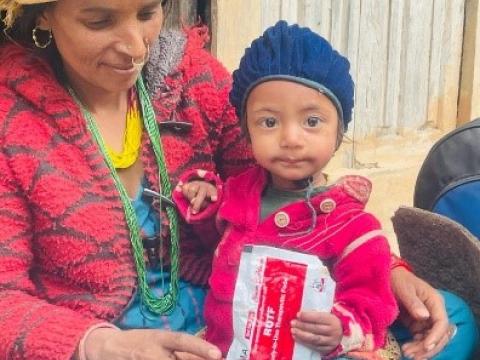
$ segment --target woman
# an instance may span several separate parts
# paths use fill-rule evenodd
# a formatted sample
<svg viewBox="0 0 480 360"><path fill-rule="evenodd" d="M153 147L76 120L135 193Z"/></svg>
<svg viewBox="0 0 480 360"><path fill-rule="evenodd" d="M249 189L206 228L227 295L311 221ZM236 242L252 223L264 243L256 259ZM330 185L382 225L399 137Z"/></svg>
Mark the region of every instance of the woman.
<svg viewBox="0 0 480 360"><path fill-rule="evenodd" d="M1 173L0 189L3 210L10 212L1 216L1 225L9 230L0 237L2 258L0 262L1 308L11 314L1 321L0 353L9 358L66 359L76 352L80 358L117 358L123 351L133 358L166 357L174 350L188 350L205 356L210 349L216 357L215 348L192 337L186 338L151 330L117 331L109 322L122 329L159 328L196 332L203 326L202 305L215 240L193 233L184 226L178 235L178 221L172 208L156 194L170 196L170 183L185 166L206 166L227 176L250 161L236 126L236 119L228 104L229 74L202 49L207 36L202 29L192 29L187 34L167 33L159 39L167 3L156 0L91 0L33 1L24 2L39 4L22 6L23 1L1 1L6 23L5 40L0 49L0 63L13 65L0 69ZM162 145L158 140L155 116L161 123ZM148 248L145 263L142 241ZM161 224L156 215L162 205ZM28 122L29 130L23 127L21 118ZM182 256L178 259L179 236ZM155 237L160 231L165 241ZM14 149L21 143L21 154ZM148 189L145 197L139 189ZM143 69L145 83L139 76Z"/></svg>
<svg viewBox="0 0 480 360"><path fill-rule="evenodd" d="M203 326L202 307L211 259L217 239L210 236L209 228L196 233L184 223L180 224L169 200L172 185L185 168L203 168L228 176L248 166L251 159L228 99L230 78L225 69L202 48L207 38L203 29L193 28L184 33L166 32L160 36L167 0L0 0L5 24L4 38L0 44L0 208L0 357L8 359L153 359L188 358L219 359L219 350L196 337L166 330L194 333ZM418 356L436 354L448 342L448 322L441 299L429 286L400 266L392 274L397 296L416 320L410 323L421 336L409 344Z"/></svg>

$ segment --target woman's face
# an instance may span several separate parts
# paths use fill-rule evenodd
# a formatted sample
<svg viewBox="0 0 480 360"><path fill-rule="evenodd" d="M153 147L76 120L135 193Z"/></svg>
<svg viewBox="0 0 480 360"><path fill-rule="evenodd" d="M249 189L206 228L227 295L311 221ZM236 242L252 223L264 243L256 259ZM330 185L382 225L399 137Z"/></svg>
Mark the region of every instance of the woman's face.
<svg viewBox="0 0 480 360"><path fill-rule="evenodd" d="M59 0L43 14L38 23L41 29L51 29L59 52L63 61L65 73L72 86L79 87L84 91L91 89L101 90L113 93L123 91L133 86L141 68L132 64L132 59L136 62L141 62L148 54L147 46L155 41L159 35L164 20L161 0Z"/></svg>

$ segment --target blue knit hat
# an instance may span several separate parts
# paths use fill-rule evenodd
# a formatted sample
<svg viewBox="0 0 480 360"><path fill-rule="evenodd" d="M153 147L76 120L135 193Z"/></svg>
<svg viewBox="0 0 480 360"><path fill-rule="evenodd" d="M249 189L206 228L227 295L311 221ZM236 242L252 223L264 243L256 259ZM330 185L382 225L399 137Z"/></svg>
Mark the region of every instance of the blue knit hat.
<svg viewBox="0 0 480 360"><path fill-rule="evenodd" d="M260 83L271 80L284 80L296 82L318 90L327 96L336 106L343 129L345 131L351 119L354 102L354 84L349 72L350 65L348 60L333 49L329 42L309 29L293 25L289 26L285 21L280 21L275 25L267 29L262 36L252 42L251 47L247 48L238 68L233 74L233 87L230 94L230 99L240 119L244 120L245 104L251 90Z"/></svg>

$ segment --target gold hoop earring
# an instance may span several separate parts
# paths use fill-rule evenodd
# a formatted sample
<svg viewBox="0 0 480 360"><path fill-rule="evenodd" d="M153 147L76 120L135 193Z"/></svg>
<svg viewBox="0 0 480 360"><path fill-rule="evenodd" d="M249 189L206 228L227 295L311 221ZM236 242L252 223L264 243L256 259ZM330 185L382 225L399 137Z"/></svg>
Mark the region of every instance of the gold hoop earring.
<svg viewBox="0 0 480 360"><path fill-rule="evenodd" d="M36 47L43 49L47 48L51 43L52 41L53 35L51 30L40 30L48 33L48 38L45 43L42 43L39 41L37 32L39 29L38 27L34 27L32 31L32 38L34 43Z"/></svg>

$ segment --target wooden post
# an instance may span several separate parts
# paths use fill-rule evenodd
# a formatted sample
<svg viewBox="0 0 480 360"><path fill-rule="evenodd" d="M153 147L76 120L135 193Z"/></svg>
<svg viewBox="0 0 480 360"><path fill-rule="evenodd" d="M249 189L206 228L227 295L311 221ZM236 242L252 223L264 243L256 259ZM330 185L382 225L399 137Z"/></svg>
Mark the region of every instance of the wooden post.
<svg viewBox="0 0 480 360"><path fill-rule="evenodd" d="M299 14L298 7L299 5L297 0L282 0L281 9L281 18L285 20L290 24L297 23ZM275 21L269 24L264 24L266 28L273 25L277 22Z"/></svg>
<svg viewBox="0 0 480 360"><path fill-rule="evenodd" d="M425 124L427 117L429 83L430 53L432 34L432 23L434 0L427 0L417 1L413 0L408 2L405 11L405 15L408 20L405 25L404 49L405 53L403 72L399 119L398 127L401 132L404 129L414 129Z"/></svg>
<svg viewBox="0 0 480 360"><path fill-rule="evenodd" d="M391 2L390 15L390 28L388 46L387 85L387 90L385 102L385 110L383 128L383 133L397 133L397 124L400 123L400 115L401 110L400 103L402 87L403 83L402 79L405 75L403 68L405 53L402 53L402 47L404 43L405 29L404 19L406 8L405 0L394 0Z"/></svg>
<svg viewBox="0 0 480 360"><path fill-rule="evenodd" d="M458 99L460 76L460 67L462 55L462 48L464 17L465 10L464 5L466 0L438 0L434 2L434 9L431 51L429 89L427 116L427 123L435 126L444 132L452 131L456 126L458 107Z"/></svg>
<svg viewBox="0 0 480 360"><path fill-rule="evenodd" d="M274 23L281 17L282 7L282 0L263 0L258 5L261 9L261 28L263 29Z"/></svg>
<svg viewBox="0 0 480 360"><path fill-rule="evenodd" d="M314 31L320 34L328 40L330 40L331 34L332 0L298 0L298 21L302 24L309 27Z"/></svg>
<svg viewBox="0 0 480 360"><path fill-rule="evenodd" d="M361 15L359 25L360 33L357 58L357 73L353 74L356 84L354 123L352 124L351 128L355 135L360 138L370 134L376 135L383 124L382 121L384 117L384 105L386 89L386 84L388 52L388 26L389 2L385 0L377 1L361 1L360 12L356 15Z"/></svg>
<svg viewBox="0 0 480 360"><path fill-rule="evenodd" d="M332 18L333 20L331 26L331 42L335 49L341 53L347 55L348 46L349 26L349 10L350 0L337 0L332 3Z"/></svg>
<svg viewBox="0 0 480 360"><path fill-rule="evenodd" d="M459 100L459 107L457 125L463 124L480 116L480 9L479 0L466 0L465 23L465 28L463 44L463 49L462 64Z"/></svg>
<svg viewBox="0 0 480 360"><path fill-rule="evenodd" d="M252 40L261 35L261 6L258 0L212 0L212 52L230 71L237 67L246 47L250 44Z"/></svg>
<svg viewBox="0 0 480 360"><path fill-rule="evenodd" d="M179 28L183 25L190 25L194 24L197 20L197 0L172 0L171 3L172 3L170 11L165 21L165 28Z"/></svg>

